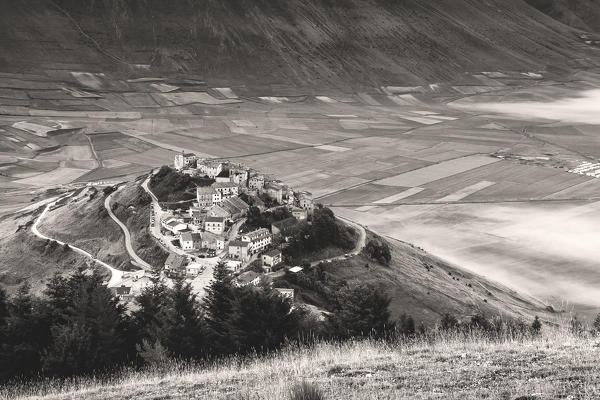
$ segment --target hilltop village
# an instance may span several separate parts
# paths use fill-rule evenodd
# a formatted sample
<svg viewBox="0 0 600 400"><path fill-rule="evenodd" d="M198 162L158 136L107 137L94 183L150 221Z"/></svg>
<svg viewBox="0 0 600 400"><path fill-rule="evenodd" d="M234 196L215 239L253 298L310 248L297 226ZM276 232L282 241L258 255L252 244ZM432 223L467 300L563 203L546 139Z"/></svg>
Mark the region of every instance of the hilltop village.
<svg viewBox="0 0 600 400"><path fill-rule="evenodd" d="M195 199L162 203L152 191L147 181L143 186L153 198L153 211L149 221L152 234L169 252L161 273L166 279L179 278L189 279L197 292L202 293L212 277L213 267L223 261L236 276L235 283L241 286L257 284L266 276L277 276L286 271L297 273L301 271L301 266L285 266L282 250L287 244L286 229L302 221L309 221L314 210L312 193L304 191L296 191L283 183L241 164L227 161L202 159L194 154L182 152L174 157L174 173L203 178L202 184L195 187ZM114 293L126 300L134 297L144 287L151 283L147 273L124 273L123 279L112 286ZM256 228L247 222L250 213L257 217L266 212L279 216L269 226ZM293 297L293 289L278 289L283 295ZM154 171L149 179L159 175L160 171Z"/></svg>

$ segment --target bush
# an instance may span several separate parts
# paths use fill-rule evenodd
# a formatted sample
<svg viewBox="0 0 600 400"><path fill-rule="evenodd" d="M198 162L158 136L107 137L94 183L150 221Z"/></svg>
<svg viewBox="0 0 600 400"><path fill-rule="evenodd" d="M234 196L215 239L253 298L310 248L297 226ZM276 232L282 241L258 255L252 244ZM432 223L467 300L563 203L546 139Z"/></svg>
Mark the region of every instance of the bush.
<svg viewBox="0 0 600 400"><path fill-rule="evenodd" d="M368 257L383 264L388 264L391 260L391 253L390 248L386 240L379 238L369 240L365 248L365 252Z"/></svg>
<svg viewBox="0 0 600 400"><path fill-rule="evenodd" d="M300 384L295 385L290 391L290 400L324 400L325 398L320 389L314 385L305 381Z"/></svg>

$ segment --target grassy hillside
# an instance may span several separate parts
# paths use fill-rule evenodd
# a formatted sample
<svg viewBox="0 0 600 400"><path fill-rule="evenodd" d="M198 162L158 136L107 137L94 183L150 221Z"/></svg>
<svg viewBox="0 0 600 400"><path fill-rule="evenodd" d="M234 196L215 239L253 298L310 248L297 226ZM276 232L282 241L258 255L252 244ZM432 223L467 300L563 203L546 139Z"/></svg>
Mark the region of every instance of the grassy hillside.
<svg viewBox="0 0 600 400"><path fill-rule="evenodd" d="M290 388L303 381L318 387L326 399L483 399L499 400L512 399L552 399L567 398L585 400L598 398L600 390L596 340L573 337L559 332L547 332L546 337L530 340L491 341L481 338L433 338L428 341L388 344L367 341L342 344L319 344L313 348L289 349L270 357L244 360L233 359L203 368L174 366L162 372L132 373L107 382L87 381L62 387L51 383L43 388L29 387L27 391L32 397L12 397L49 400L84 399L202 399L290 399ZM5 399L13 394L5 393Z"/></svg>
<svg viewBox="0 0 600 400"><path fill-rule="evenodd" d="M579 29L600 33L600 3L594 0L527 0L528 3L567 25L575 27Z"/></svg>
<svg viewBox="0 0 600 400"><path fill-rule="evenodd" d="M39 227L40 232L46 235L74 245L87 251L101 260L117 268L126 270L132 268L129 257L125 248L123 234L119 227L110 217L104 206L105 197L102 191L89 187L66 200L58 207L48 212Z"/></svg>
<svg viewBox="0 0 600 400"><path fill-rule="evenodd" d="M189 71L200 74L203 79L223 79L259 85L264 84L358 86L365 85L431 83L458 77L465 71L536 70L550 66L562 69L576 65L568 60L588 57L586 49L576 45L569 29L521 0L459 0L448 2L433 0L390 1L386 0L339 0L333 1L275 0L147 1L131 1L119 0L88 2L73 0L7 0L0 7L0 67L16 69L34 66L78 70L129 69L134 64L151 64L154 69L171 72Z"/></svg>
<svg viewBox="0 0 600 400"><path fill-rule="evenodd" d="M169 253L155 240L150 231L149 224L152 208L150 196L139 186L138 182L131 182L115 194L113 198L113 212L129 229L135 251L142 259L152 265L163 265Z"/></svg>
<svg viewBox="0 0 600 400"><path fill-rule="evenodd" d="M539 300L518 293L513 290L461 269L408 244L388 239L392 258L387 266L367 257L364 253L346 260L339 260L324 264L319 268L321 272L307 271L304 279L296 279L290 275L275 282L275 286L289 286L297 290L299 300L323 309L328 310L331 303L331 298L344 284L373 284L391 297L390 310L394 319L405 313L413 316L417 324L434 325L447 312L463 318L479 313L486 315L497 315L530 321L537 315L548 321L555 321L558 314L548 311L547 305ZM367 241L375 235L369 232Z"/></svg>
<svg viewBox="0 0 600 400"><path fill-rule="evenodd" d="M35 218L41 213L41 208L34 212L18 213L5 216L0 219L0 285L12 293L24 283L30 284L33 293L39 293L44 289L47 282L56 272L65 275L75 272L79 267L86 267L88 263L86 258L55 243L50 243L40 239L33 234L30 229Z"/></svg>

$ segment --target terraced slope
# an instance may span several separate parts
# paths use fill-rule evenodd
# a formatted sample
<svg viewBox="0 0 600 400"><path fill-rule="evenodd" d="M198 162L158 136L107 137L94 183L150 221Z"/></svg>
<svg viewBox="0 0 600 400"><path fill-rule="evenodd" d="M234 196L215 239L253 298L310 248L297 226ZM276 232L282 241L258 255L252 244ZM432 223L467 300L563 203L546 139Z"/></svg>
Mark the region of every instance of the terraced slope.
<svg viewBox="0 0 600 400"><path fill-rule="evenodd" d="M434 82L456 78L466 71L509 69L513 70L566 69L589 64L590 50L568 28L521 0L456 0L452 1L420 0L393 1L377 0L352 0L320 1L284 0L138 1L83 2L74 0L6 0L0 7L0 66L15 69L33 67L84 70L103 68L137 68L142 64L166 71L193 71L205 78L219 78L244 82L348 86Z"/></svg>

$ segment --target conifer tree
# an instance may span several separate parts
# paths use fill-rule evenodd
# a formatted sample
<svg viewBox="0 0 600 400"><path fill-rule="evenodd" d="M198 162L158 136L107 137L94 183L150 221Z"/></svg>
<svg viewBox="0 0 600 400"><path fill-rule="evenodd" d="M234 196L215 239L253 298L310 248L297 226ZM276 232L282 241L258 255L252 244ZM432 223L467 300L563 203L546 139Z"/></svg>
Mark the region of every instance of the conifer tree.
<svg viewBox="0 0 600 400"><path fill-rule="evenodd" d="M234 347L238 352L257 351L268 351L277 349L287 340L297 339L305 314L304 310L300 308L293 308L290 300L267 288L244 287L235 289L231 314L229 322L230 336Z"/></svg>
<svg viewBox="0 0 600 400"><path fill-rule="evenodd" d="M168 334L165 345L171 353L181 358L199 358L204 353L206 342L205 338L206 332L203 316L198 304L196 295L192 293L192 289L189 283L185 283L183 279L177 279L171 293L172 298L170 314L171 313L170 321L171 325L168 330Z"/></svg>
<svg viewBox="0 0 600 400"><path fill-rule="evenodd" d="M382 337L388 332L394 329L394 324L390 319L390 314L388 310L390 299L374 287L366 285L360 285L355 287L342 289L335 300L335 311L329 318L332 332L337 336L341 338L367 336Z"/></svg>
<svg viewBox="0 0 600 400"><path fill-rule="evenodd" d="M209 285L203 306L205 312L207 325L207 334L214 354L227 354L233 351L230 334L230 330L229 321L232 310L233 290L230 275L225 263L219 263L215 268L213 274L213 280Z"/></svg>

